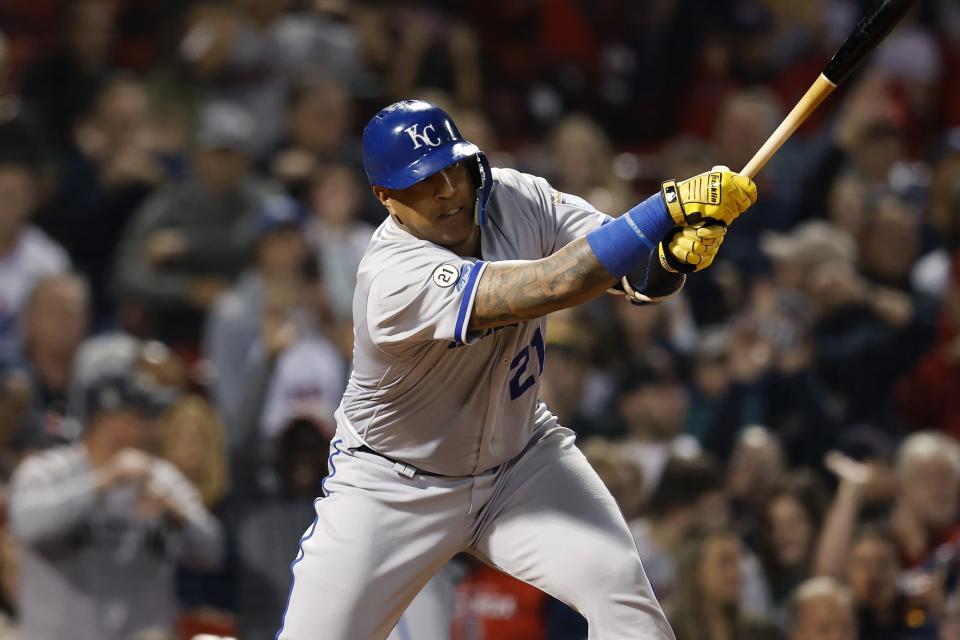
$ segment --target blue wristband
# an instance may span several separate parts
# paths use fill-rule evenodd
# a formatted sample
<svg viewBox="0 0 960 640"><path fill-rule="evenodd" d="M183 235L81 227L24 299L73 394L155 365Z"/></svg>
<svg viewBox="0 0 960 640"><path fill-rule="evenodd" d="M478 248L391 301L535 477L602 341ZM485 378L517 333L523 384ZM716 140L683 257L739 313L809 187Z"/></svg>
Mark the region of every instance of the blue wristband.
<svg viewBox="0 0 960 640"><path fill-rule="evenodd" d="M660 241L674 225L661 195L657 193L635 206L622 216L607 223L587 234L586 238L595 256L611 275L619 278L631 272L638 266L644 263Z"/></svg>

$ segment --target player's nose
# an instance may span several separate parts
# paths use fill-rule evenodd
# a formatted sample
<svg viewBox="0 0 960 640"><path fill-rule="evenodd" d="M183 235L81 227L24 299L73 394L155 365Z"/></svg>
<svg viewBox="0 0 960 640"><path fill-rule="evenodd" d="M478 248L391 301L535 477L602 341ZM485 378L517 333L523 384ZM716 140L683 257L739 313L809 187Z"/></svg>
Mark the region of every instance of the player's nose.
<svg viewBox="0 0 960 640"><path fill-rule="evenodd" d="M456 190L454 184L453 178L449 168L441 170L438 174L440 176L437 182L435 190L435 196L439 199L445 199L453 196Z"/></svg>

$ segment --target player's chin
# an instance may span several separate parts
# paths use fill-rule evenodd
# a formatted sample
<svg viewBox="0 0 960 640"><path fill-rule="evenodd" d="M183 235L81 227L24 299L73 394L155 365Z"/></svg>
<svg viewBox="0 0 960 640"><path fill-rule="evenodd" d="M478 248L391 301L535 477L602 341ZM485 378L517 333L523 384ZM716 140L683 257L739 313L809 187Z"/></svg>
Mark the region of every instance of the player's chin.
<svg viewBox="0 0 960 640"><path fill-rule="evenodd" d="M438 215L434 223L438 232L443 235L448 237L448 239L463 240L471 233L474 222L472 212L465 207L459 207L455 211Z"/></svg>

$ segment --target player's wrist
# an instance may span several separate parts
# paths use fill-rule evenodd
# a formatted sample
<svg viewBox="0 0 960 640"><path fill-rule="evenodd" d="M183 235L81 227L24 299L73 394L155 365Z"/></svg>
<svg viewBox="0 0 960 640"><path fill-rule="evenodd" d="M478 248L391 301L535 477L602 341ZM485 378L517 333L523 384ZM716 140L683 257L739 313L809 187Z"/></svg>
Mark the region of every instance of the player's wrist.
<svg viewBox="0 0 960 640"><path fill-rule="evenodd" d="M597 259L612 276L619 278L629 273L648 258L660 241L674 225L661 195L657 193L638 204L623 215L592 231L586 236L590 247Z"/></svg>

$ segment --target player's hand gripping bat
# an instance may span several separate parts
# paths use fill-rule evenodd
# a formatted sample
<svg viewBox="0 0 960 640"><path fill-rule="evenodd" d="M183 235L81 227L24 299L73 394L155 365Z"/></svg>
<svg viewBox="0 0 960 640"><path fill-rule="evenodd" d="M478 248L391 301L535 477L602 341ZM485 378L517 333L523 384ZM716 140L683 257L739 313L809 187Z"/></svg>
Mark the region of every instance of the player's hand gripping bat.
<svg viewBox="0 0 960 640"><path fill-rule="evenodd" d="M916 4L917 0L882 0L873 12L862 19L838 50L818 78L747 164L740 173L751 178L755 177L781 146L829 94L855 70L863 60L889 33L912 7Z"/></svg>

